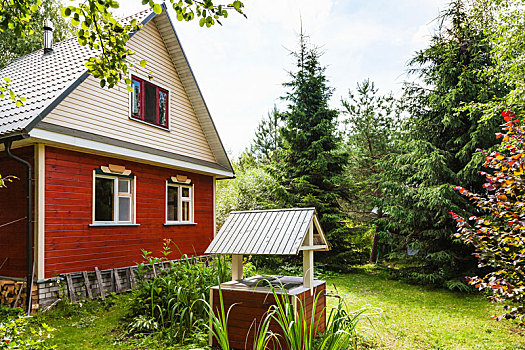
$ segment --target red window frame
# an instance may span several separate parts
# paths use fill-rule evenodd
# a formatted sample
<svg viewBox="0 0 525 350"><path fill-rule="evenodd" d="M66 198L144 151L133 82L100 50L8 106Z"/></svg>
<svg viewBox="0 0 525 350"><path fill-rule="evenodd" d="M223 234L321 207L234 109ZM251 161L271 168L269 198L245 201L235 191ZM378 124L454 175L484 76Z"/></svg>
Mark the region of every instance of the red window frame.
<svg viewBox="0 0 525 350"><path fill-rule="evenodd" d="M139 116L133 115L133 97L130 99L131 109L130 117L135 120L139 120L146 123L168 129L169 127L169 92L157 85L151 83L143 79L139 78L135 76L132 76L132 86L135 81L140 82L140 109ZM155 115L156 117L156 122L154 123L145 120L145 114L144 110L145 106L145 84L155 87L156 93L156 103L155 101L156 111ZM160 124L159 105L159 91L165 92L166 96L165 121L165 124ZM134 94L134 92L131 93Z"/></svg>

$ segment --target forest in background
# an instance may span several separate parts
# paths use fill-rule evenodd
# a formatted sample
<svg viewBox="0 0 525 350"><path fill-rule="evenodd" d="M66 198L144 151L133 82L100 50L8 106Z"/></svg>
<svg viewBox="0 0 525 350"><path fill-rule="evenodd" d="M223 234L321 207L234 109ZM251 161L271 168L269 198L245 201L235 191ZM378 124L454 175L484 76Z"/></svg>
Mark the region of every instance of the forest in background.
<svg viewBox="0 0 525 350"><path fill-rule="evenodd" d="M291 54L296 66L289 72L289 81L283 83L288 92L280 98L287 103L280 111L274 106L260 122L252 142L234 162L236 179L218 182L218 225L222 224L230 211L290 207L315 207L333 249L328 253L318 254L318 264L332 270L347 271L354 265L369 262L383 264L395 276L417 284L432 285L463 291L472 290L464 276L482 275L495 268L478 263L474 248L455 236L456 223L450 212L467 218L479 212L475 205L455 189L458 185L475 193L487 193L481 173L486 156L479 150L495 151L502 143L495 135L501 129L503 109L521 110L523 103L517 97L522 75L503 76L510 62L517 62L511 57L502 57L510 45L519 46L509 30L522 28L523 13L515 15L521 5L514 1L468 1L454 0L437 20L438 28L426 48L415 53L409 62L401 97L395 99L391 93L381 94L371 79L358 82L338 104L338 108L331 108L332 89L326 75L321 51L301 31L298 48ZM272 264L273 260L267 259L262 264Z"/></svg>

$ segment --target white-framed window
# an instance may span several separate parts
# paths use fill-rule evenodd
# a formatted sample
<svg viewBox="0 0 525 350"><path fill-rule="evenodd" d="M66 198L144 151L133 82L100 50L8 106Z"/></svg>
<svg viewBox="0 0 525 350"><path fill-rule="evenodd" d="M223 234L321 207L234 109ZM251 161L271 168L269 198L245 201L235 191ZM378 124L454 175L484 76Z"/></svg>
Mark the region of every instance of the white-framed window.
<svg viewBox="0 0 525 350"><path fill-rule="evenodd" d="M166 187L166 224L185 224L194 223L193 212L193 186L184 184L170 183L168 180Z"/></svg>
<svg viewBox="0 0 525 350"><path fill-rule="evenodd" d="M135 206L134 199L134 177L129 177L117 176L95 173L94 177L93 194L93 224L133 224L134 220L134 211Z"/></svg>

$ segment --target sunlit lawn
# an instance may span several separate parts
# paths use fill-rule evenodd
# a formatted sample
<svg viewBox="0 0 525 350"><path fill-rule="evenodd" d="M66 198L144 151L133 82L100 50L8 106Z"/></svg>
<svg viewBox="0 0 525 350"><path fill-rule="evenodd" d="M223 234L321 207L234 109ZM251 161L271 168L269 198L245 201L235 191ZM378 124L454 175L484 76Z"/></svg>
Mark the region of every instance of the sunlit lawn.
<svg viewBox="0 0 525 350"><path fill-rule="evenodd" d="M367 339L372 339L376 348L396 349L525 349L525 328L519 328L515 322L491 320L490 316L501 311L501 305L489 304L483 296L469 295L409 285L403 282L391 280L385 274L370 267L361 267L357 273L331 279L330 283L335 283L340 294L345 297L350 309L367 308L371 323L365 321L361 323L361 332Z"/></svg>
<svg viewBox="0 0 525 350"><path fill-rule="evenodd" d="M502 310L499 306L488 303L484 297L450 292L409 285L403 282L391 280L383 273L368 266L357 269L356 273L328 279L328 288L333 289L334 282L338 291L345 299L350 310L366 309L370 319L363 319L360 325L360 336L364 343L375 349L525 349L525 329L517 327L517 322L500 322L490 319L492 315ZM63 307L37 317L36 320L43 321L56 328L53 344L59 349L181 349L202 348L207 344L205 336L184 347L159 341L155 338L141 339L128 339L120 323L122 318L127 312L127 294L112 298L113 302L102 304L98 302L86 302L83 306ZM334 305L337 299L329 297L329 304Z"/></svg>

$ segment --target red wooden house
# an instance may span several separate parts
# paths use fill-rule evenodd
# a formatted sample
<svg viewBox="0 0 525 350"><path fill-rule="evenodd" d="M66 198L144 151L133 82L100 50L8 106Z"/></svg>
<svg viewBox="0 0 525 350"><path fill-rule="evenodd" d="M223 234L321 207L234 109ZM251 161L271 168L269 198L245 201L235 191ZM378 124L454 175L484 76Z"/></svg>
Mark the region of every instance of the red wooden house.
<svg viewBox="0 0 525 350"><path fill-rule="evenodd" d="M145 11L134 15L144 26L133 34L127 46L135 52L134 59L147 61L146 67L133 66L131 75L133 92L129 92L123 83L113 89L101 88L98 81L87 73L84 62L96 53L78 44L76 38L54 44L50 50L40 50L17 59L0 71L0 77L10 77L13 90L28 99L22 107L16 107L13 101L6 98L0 100L0 175L15 175L19 178L0 191L0 277L5 278L25 278L34 270L35 281L43 281L63 273L130 266L141 260L141 249L159 253L164 239L171 239L184 254L201 255L213 238L215 230L215 183L217 179L232 178L233 170L168 14L164 8L161 14ZM8 156L8 151L31 164L31 180L24 164ZM27 216L28 183L33 195L28 223Z"/></svg>

